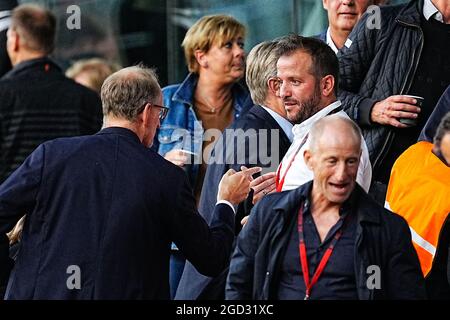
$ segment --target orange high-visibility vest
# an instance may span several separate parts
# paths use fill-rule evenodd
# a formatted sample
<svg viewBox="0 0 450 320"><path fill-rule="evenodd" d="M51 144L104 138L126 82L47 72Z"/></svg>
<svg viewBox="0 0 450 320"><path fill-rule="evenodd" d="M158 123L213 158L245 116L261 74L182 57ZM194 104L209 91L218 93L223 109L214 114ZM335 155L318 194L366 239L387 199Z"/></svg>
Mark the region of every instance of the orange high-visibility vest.
<svg viewBox="0 0 450 320"><path fill-rule="evenodd" d="M421 141L407 149L396 161L392 169L386 199L386 207L405 218L409 225L414 246L418 254L424 276L430 272L438 243L440 232L450 211L450 169L437 156L432 153L433 143Z"/></svg>

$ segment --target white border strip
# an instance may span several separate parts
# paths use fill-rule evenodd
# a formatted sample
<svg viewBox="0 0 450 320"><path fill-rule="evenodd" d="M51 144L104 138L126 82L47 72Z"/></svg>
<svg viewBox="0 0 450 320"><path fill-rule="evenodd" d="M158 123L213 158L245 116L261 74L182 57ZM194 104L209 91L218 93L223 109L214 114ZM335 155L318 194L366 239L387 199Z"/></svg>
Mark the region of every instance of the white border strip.
<svg viewBox="0 0 450 320"><path fill-rule="evenodd" d="M435 247L430 243L424 239L411 227L410 228L409 226L412 237L412 241L422 248L428 252L434 257L436 253L436 247ZM385 208L391 211L392 211L388 202L386 200L385 202Z"/></svg>
<svg viewBox="0 0 450 320"><path fill-rule="evenodd" d="M436 253L436 247L435 247L430 243L424 239L417 233L416 233L412 227L410 227L410 229L412 236L412 240L419 246L428 252L434 257Z"/></svg>

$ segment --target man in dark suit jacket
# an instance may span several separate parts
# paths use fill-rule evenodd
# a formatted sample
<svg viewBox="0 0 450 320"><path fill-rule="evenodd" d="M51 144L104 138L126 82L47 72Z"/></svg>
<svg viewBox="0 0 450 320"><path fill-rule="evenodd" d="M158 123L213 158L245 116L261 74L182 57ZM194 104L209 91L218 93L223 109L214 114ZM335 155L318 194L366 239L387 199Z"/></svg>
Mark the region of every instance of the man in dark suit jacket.
<svg viewBox="0 0 450 320"><path fill-rule="evenodd" d="M223 174L230 168L240 170L241 166L252 167L256 166L263 167L263 171L274 172L276 168L291 144L290 140L292 125L286 118L286 113L281 99L276 96L276 92L270 89L268 85L270 78L276 76L276 65L277 57L275 53L277 40L261 43L253 48L249 54L247 60L246 80L253 100L257 104L244 116L234 123L230 128L226 129L220 140L215 145L206 174L199 205L199 210L208 222L211 222L211 211L214 206L218 182ZM192 264L187 263L184 269L176 295L175 299L223 299L227 269L218 277L214 279L201 275ZM236 232L239 232L241 219L248 214L252 206L253 199L251 198L238 206L236 218ZM270 183L274 175L270 172L261 184L255 187L255 197L271 192L275 186Z"/></svg>
<svg viewBox="0 0 450 320"><path fill-rule="evenodd" d="M129 67L111 75L102 86L102 97L106 128L95 135L58 139L41 144L26 160L0 187L0 274L6 281L11 262L7 254L8 243L6 234L23 214L27 213L18 257L9 279L5 297L9 299L169 299L168 275L170 247L172 240L202 273L215 277L223 269L229 258L233 238L234 210L232 206L245 199L250 191L250 175L261 168L235 173L228 171L220 183L218 195L219 204L215 207L211 228L198 214L191 187L183 170L164 159L149 148L156 130L168 110L161 106L162 94L154 71L140 67Z"/></svg>
<svg viewBox="0 0 450 320"><path fill-rule="evenodd" d="M101 103L100 99L96 93L84 87L65 77L61 70L48 56L52 51L54 47L56 20L53 14L49 11L34 5L22 5L12 10L11 25L8 31L7 51L13 65L13 69L4 75L0 81L0 183L4 181L25 159L40 143L55 138L96 133L101 127L102 118Z"/></svg>

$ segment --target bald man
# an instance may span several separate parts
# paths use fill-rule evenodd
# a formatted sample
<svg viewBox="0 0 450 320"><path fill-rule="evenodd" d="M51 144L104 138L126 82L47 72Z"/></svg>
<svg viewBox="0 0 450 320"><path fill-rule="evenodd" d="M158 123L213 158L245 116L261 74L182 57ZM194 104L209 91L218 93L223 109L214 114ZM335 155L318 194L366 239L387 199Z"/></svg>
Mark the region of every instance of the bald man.
<svg viewBox="0 0 450 320"><path fill-rule="evenodd" d="M239 235L231 263L227 282L226 299L284 299L288 300L305 299L350 299L354 300L401 299L425 299L424 282L417 255L414 250L408 226L404 219L386 210L373 201L355 181L361 152L361 135L358 126L347 118L335 114L323 118L315 123L310 132L311 143L303 154L305 162L314 174L313 180L293 190L269 195L263 198L253 209L248 222Z"/></svg>

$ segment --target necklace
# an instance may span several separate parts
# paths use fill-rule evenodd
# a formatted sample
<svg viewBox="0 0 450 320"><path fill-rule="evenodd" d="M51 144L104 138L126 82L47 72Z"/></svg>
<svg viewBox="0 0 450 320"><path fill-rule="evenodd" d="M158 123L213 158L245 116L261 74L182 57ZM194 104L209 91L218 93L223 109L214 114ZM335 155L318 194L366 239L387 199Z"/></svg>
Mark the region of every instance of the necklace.
<svg viewBox="0 0 450 320"><path fill-rule="evenodd" d="M206 111L210 113L214 114L222 109L223 107L228 105L230 100L232 99L232 97L231 93L227 95L226 99L224 99L221 106L213 106L206 97L199 92L195 92L197 93L197 108L200 109L200 107L205 106L207 107L207 109L202 111ZM198 95L202 99L200 100L198 99Z"/></svg>

